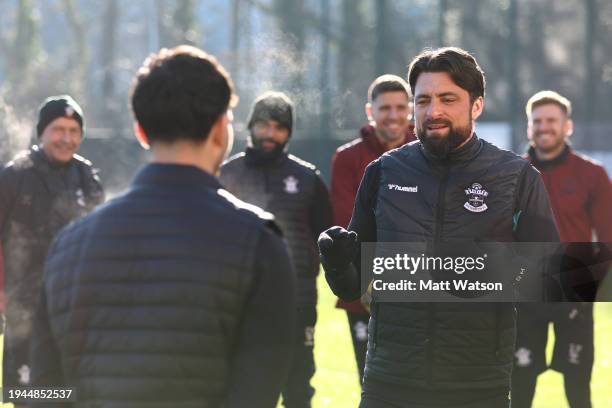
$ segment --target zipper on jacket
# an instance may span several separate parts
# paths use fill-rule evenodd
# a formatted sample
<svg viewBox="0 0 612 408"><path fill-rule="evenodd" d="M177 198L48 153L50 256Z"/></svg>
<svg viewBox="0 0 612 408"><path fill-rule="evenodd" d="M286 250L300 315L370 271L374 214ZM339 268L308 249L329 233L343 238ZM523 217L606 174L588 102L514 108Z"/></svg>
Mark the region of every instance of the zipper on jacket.
<svg viewBox="0 0 612 408"><path fill-rule="evenodd" d="M437 247L442 235L444 218L445 202L445 196L449 172L449 165L445 164L443 166L438 189L437 205L434 223L434 237L433 241L434 255L437 255ZM426 381L429 386L433 386L433 350L435 346L435 338L436 334L435 319L436 312L434 303L428 305L428 315L426 349L426 362L427 366L426 375Z"/></svg>
<svg viewBox="0 0 612 408"><path fill-rule="evenodd" d="M427 335L425 347L426 347L426 383L429 387L433 385L432 371L434 362L433 361L433 351L435 332L435 326L434 322L435 316L435 303L427 304Z"/></svg>
<svg viewBox="0 0 612 408"><path fill-rule="evenodd" d="M264 191L267 193L271 192L270 191L269 173L268 169L264 166L263 170L264 180Z"/></svg>
<svg viewBox="0 0 612 408"><path fill-rule="evenodd" d="M449 173L449 165L444 165L441 176L439 184L437 201L437 205L435 217L434 244L434 248L441 238L443 227L445 207L444 203L447 184Z"/></svg>

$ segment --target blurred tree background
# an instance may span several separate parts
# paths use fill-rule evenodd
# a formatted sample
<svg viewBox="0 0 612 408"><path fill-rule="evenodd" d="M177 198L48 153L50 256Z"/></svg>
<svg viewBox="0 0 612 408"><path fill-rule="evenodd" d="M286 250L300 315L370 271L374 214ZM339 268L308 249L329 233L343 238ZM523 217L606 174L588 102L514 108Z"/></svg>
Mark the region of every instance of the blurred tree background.
<svg viewBox="0 0 612 408"><path fill-rule="evenodd" d="M88 130L83 152L100 167L110 188L122 188L144 157L132 136L128 96L132 75L151 51L184 43L196 45L217 56L233 76L241 102L235 111L237 134L244 139L244 124L251 102L258 93L271 89L288 91L297 104L297 127L291 148L326 171L334 148L357 135L356 131L365 120L364 106L368 84L380 73L394 73L405 77L408 63L422 48L449 45L461 46L474 54L486 73L488 83L485 112L480 121L495 123L508 132L508 146L519 152L525 145L524 105L528 97L539 89L555 89L574 102L576 129L574 143L579 149L604 153L612 149L608 133L612 114L612 41L612 2L601 0L151 0L131 2L115 0L0 0L0 160L5 163L17 150L30 144L38 105L49 94L70 93L84 106Z"/></svg>

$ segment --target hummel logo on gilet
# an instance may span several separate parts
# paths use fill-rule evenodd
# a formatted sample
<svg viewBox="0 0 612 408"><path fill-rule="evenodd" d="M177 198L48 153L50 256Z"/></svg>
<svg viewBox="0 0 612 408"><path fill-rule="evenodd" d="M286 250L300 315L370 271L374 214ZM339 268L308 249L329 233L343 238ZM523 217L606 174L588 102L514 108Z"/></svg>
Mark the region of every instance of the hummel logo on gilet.
<svg viewBox="0 0 612 408"><path fill-rule="evenodd" d="M407 192L411 192L415 193L418 192L418 186L401 186L394 184L388 184L388 186L389 190L393 190Z"/></svg>

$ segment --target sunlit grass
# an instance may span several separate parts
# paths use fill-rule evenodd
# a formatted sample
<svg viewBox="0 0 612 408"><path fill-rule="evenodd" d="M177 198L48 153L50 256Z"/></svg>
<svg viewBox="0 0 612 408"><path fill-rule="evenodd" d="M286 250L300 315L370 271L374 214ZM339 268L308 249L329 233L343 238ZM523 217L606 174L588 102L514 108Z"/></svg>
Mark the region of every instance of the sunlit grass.
<svg viewBox="0 0 612 408"><path fill-rule="evenodd" d="M314 408L332 407L337 408L357 408L360 395L357 372L345 312L335 308L335 298L326 285L324 278L320 276L318 284L319 288L318 321L316 328L315 349L315 358L317 369L313 382L316 391L313 403ZM612 408L612 303L600 303L595 306L595 364L593 372L592 386L593 408ZM550 370L539 377L533 408L563 408L568 407L563 390L563 380L560 374ZM552 341L549 341L548 348L549 361L552 354ZM549 334L549 339L554 339L552 329ZM3 404L3 407L11 407L11 404ZM0 341L0 355L3 346Z"/></svg>
<svg viewBox="0 0 612 408"><path fill-rule="evenodd" d="M319 297L318 314L319 318L316 330L315 355L317 370L313 383L317 390L313 404L313 408L330 407L346 407L357 408L359 399L359 389L351 342L345 313L334 308L335 298L327 286L323 276L319 277ZM595 361L592 380L592 399L594 408L605 408L612 407L612 303L597 303L595 307ZM563 389L563 379L562 374L549 370L539 377L533 408L568 408ZM551 326L547 353L550 362L554 337Z"/></svg>

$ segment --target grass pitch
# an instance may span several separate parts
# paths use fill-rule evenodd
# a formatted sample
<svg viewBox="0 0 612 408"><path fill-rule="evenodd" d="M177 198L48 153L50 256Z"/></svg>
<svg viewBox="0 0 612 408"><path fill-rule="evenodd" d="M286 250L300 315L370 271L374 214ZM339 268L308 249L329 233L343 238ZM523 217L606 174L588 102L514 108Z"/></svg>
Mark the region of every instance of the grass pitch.
<svg viewBox="0 0 612 408"><path fill-rule="evenodd" d="M315 335L315 358L317 369L313 382L316 391L313 403L313 408L357 408L360 397L360 389L346 315L343 310L334 308L336 300L326 283L324 278L321 274L318 281L319 291L318 318ZM595 316L595 361L591 386L593 408L605 408L612 407L612 303L597 303L594 310ZM549 370L539 377L533 408L568 408L563 389L563 379L561 374ZM549 341L548 346L549 360L552 353L553 342ZM549 332L549 339L554 339L552 327ZM3 407L12 407L12 404L2 404ZM2 342L0 342L0 356L2 348Z"/></svg>
<svg viewBox="0 0 612 408"><path fill-rule="evenodd" d="M354 408L358 406L360 392L357 373L346 315L343 310L335 309L335 298L326 284L324 277L320 275L318 283L319 289L318 319L315 335L315 358L317 369L313 382L316 390L313 407ZM612 302L596 304L594 309L595 329L595 360L591 385L593 408L612 408ZM563 388L563 376L551 369L539 376L533 408L564 408L568 407ZM551 357L554 336L552 325L549 331L548 354L549 362Z"/></svg>

